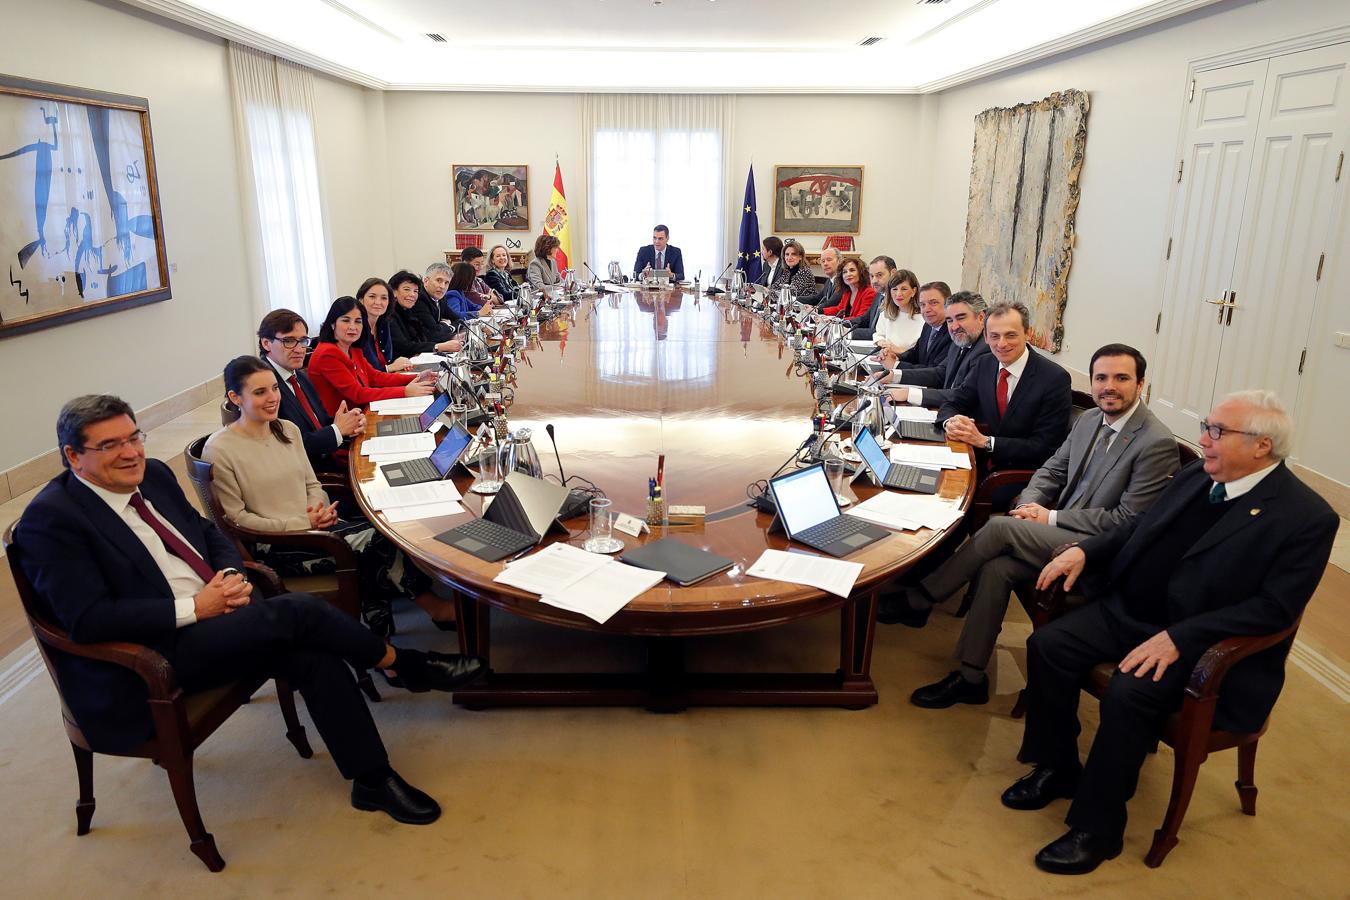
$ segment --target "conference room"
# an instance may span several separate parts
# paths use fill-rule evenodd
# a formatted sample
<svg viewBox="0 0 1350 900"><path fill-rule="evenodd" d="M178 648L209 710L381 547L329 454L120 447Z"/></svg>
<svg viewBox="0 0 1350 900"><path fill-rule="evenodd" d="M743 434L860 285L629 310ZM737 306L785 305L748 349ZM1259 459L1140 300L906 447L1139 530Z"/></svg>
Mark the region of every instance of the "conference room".
<svg viewBox="0 0 1350 900"><path fill-rule="evenodd" d="M1350 675L1350 468L1343 385L1350 376L1349 15L1334 0L954 0L852 3L838 16L797 0L525 0L490 8L409 0L228 4L199 0L51 0L8 5L0 52L0 367L6 379L0 457L0 725L7 893L133 895L165 890L221 895L473 892L492 897L1039 896L1054 892L1340 896L1350 880L1343 795Z"/></svg>

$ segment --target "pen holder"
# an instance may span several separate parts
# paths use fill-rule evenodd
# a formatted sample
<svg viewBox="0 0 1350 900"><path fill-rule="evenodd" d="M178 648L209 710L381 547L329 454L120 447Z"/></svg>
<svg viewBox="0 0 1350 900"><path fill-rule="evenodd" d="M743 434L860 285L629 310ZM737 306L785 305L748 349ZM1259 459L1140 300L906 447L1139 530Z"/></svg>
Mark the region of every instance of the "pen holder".
<svg viewBox="0 0 1350 900"><path fill-rule="evenodd" d="M504 440L508 437L509 431L508 426L508 422L505 416L499 416L494 418L494 429L496 440Z"/></svg>
<svg viewBox="0 0 1350 900"><path fill-rule="evenodd" d="M665 524L665 503L663 499L657 498L649 498L647 502L647 508L646 521L649 526L661 526Z"/></svg>

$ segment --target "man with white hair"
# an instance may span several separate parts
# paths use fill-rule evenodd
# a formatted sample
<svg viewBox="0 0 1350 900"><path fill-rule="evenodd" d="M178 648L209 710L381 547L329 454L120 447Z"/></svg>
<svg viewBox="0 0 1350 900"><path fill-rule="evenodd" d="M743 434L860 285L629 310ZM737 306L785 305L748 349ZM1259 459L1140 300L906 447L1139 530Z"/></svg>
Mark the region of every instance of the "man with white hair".
<svg viewBox="0 0 1350 900"><path fill-rule="evenodd" d="M820 264L826 280L825 284L816 295L797 298L803 303L809 304L818 308L822 308L836 304L839 299L838 287L836 276L842 258L838 249L832 246L827 246L820 252Z"/></svg>
<svg viewBox="0 0 1350 900"><path fill-rule="evenodd" d="M1038 868L1060 874L1083 874L1121 853L1127 802L1134 793L1140 769L1165 717L1179 708L1194 665L1210 646L1229 637L1276 633L1297 622L1326 568L1339 521L1331 506L1294 476L1283 462L1290 452L1291 420L1278 398L1270 391L1243 391L1223 398L1200 425L1203 459L1181 470L1150 510L1116 528L1069 546L1043 568L1036 586L1044 588L1062 576L1068 590L1086 570L1085 587L1091 603L1034 632L1028 643L1027 722L1019 758L1036 768L1005 791L1001 802L1012 809L1040 809L1061 798L1073 797L1066 820L1070 830L1036 854ZM1282 687L1289 640L1240 661L1225 678L1214 719L1215 728L1245 732L1260 731ZM1102 661L1118 663L1101 705L1100 725L1084 766L1079 764L1077 710L1081 678Z"/></svg>

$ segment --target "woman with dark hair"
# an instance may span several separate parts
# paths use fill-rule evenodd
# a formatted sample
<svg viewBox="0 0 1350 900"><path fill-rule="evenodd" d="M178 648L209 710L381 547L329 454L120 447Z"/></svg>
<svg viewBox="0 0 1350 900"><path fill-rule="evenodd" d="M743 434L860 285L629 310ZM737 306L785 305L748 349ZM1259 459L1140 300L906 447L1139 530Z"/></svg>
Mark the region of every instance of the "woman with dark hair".
<svg viewBox="0 0 1350 900"><path fill-rule="evenodd" d="M794 239L789 239L783 243L783 264L774 286L777 287L786 284L791 288L792 295L797 298L805 298L814 295L817 290L814 275L807 260L805 251L801 244Z"/></svg>
<svg viewBox="0 0 1350 900"><path fill-rule="evenodd" d="M490 249L488 257L488 267L483 277L488 286L493 291L504 301L514 296L517 286L510 272L511 262L509 251L502 245L495 245Z"/></svg>
<svg viewBox="0 0 1350 900"><path fill-rule="evenodd" d="M840 299L837 304L822 310L823 315L843 317L850 327L855 327L865 320L876 295L875 291L870 285L866 267L859 257L848 257L840 265L836 280Z"/></svg>
<svg viewBox="0 0 1350 900"><path fill-rule="evenodd" d="M480 307L468 298L468 293L473 287L477 278L477 272L473 263L461 262L454 265L448 289L440 302L442 317L448 319L466 319L475 317L492 315L492 303L490 299L484 301Z"/></svg>
<svg viewBox="0 0 1350 900"><path fill-rule="evenodd" d="M329 531L343 538L356 551L362 616L372 631L386 638L394 631L390 603L394 597L406 595L417 599L430 590L430 578L404 560L396 548L363 518L342 520L319 483L305 453L299 427L279 417L281 390L272 367L255 356L240 356L225 366L224 379L228 399L241 410L236 422L210 436L203 450L203 458L213 464L212 484L226 517L241 527L264 532ZM334 562L320 552L276 548L260 543L255 549L260 559L283 575L297 577L334 571Z"/></svg>
<svg viewBox="0 0 1350 900"><path fill-rule="evenodd" d="M542 233L535 241L533 256L528 265L526 279L532 291L541 292L547 287L561 283L562 278L558 270L554 253L560 248L560 241L554 236Z"/></svg>
<svg viewBox="0 0 1350 900"><path fill-rule="evenodd" d="M908 349L919 337L924 321L920 315L917 302L919 283L917 276L909 269L900 269L893 274L886 285L881 308L875 322L874 342L883 350L898 353Z"/></svg>
<svg viewBox="0 0 1350 900"><path fill-rule="evenodd" d="M427 396L435 392L436 372L429 372L418 375L407 373L385 373L371 366L360 348L366 337L365 311L353 297L341 297L333 303L323 322L315 349L308 364L308 373L329 415L333 415L344 400L350 408L364 407L375 400L407 396Z"/></svg>
<svg viewBox="0 0 1350 900"><path fill-rule="evenodd" d="M378 277L370 277L363 282L356 295L356 299L366 312L366 336L359 348L373 368L386 372L400 372L410 367L409 358L395 354L389 314L391 292L387 283Z"/></svg>
<svg viewBox="0 0 1350 900"><path fill-rule="evenodd" d="M389 279L390 289L393 295L394 307L388 317L394 353L399 356L411 357L427 352L456 352L462 347L462 341L453 337L453 330L439 321L419 299L421 280L409 271L401 270Z"/></svg>

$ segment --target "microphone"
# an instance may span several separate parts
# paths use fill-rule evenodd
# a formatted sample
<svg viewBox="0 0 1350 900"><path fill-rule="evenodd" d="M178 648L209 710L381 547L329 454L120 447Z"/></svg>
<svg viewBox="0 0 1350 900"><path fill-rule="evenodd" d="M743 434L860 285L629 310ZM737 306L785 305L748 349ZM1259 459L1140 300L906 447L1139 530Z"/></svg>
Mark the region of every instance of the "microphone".
<svg viewBox="0 0 1350 900"><path fill-rule="evenodd" d="M570 489L557 515L558 519L568 519L588 513L592 494L582 489ZM559 469L560 479L560 485L566 487L567 481L556 442L554 426L549 423L544 426L552 444ZM585 481L584 477L578 480ZM597 493L596 496L604 496Z"/></svg>
<svg viewBox="0 0 1350 900"><path fill-rule="evenodd" d="M719 295L725 293L724 289L715 288L716 282L721 280L726 274L735 264L736 260L732 259L717 277L711 281L708 288L705 293L709 296Z"/></svg>
<svg viewBox="0 0 1350 900"><path fill-rule="evenodd" d="M869 398L858 405L854 412L841 422L833 427L821 437L817 447L813 449L812 459L821 459L824 447L832 437L842 429L849 425L871 406L873 402L873 398ZM846 461L845 466L846 470L850 468Z"/></svg>
<svg viewBox="0 0 1350 900"><path fill-rule="evenodd" d="M555 454L555 458L558 464L561 482L565 485L566 481L560 455L556 444L555 431L552 423L548 423L545 427L546 432L550 438Z"/></svg>
<svg viewBox="0 0 1350 900"><path fill-rule="evenodd" d="M776 513L776 507L767 483L777 476L792 463L798 459L803 450L810 448L815 444L819 437L817 433L813 431L797 447L791 454L765 481L765 487L763 491L752 498L749 505L756 510L772 514Z"/></svg>

